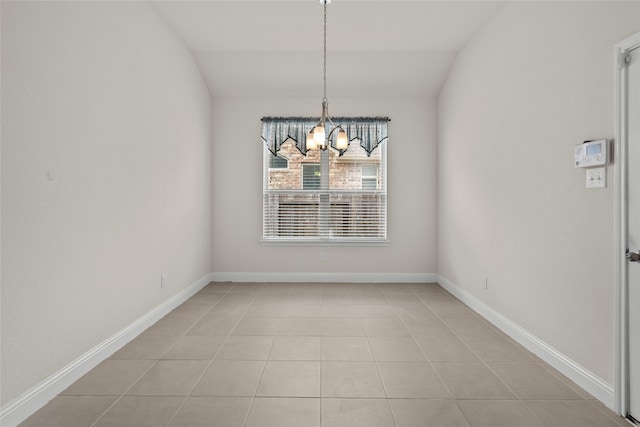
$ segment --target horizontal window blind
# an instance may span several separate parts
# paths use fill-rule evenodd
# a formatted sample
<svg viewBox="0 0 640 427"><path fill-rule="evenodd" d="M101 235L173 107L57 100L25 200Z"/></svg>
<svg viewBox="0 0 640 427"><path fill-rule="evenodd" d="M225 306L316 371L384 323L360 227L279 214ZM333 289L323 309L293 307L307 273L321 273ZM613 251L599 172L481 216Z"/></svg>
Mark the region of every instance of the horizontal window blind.
<svg viewBox="0 0 640 427"><path fill-rule="evenodd" d="M264 173L263 241L305 241L314 242L385 241L387 237L387 185L386 180L387 144L383 143L370 152L363 148L358 139L351 140L348 151L341 153L332 149L326 151L312 150L303 155L292 138L288 138L280 145L277 156L287 160L287 169L273 167L274 154L265 145L263 169Z"/></svg>

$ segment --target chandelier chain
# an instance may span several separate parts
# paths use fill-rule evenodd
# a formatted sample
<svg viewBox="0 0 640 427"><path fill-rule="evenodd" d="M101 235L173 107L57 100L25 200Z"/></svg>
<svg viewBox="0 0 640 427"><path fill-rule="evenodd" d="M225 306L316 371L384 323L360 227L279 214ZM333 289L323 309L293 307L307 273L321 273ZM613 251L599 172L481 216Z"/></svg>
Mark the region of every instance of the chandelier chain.
<svg viewBox="0 0 640 427"><path fill-rule="evenodd" d="M324 52L323 61L324 59L323 66L324 87L323 98L323 102L327 102L327 79L326 74L327 76L327 0L324 3L324 35L323 54Z"/></svg>

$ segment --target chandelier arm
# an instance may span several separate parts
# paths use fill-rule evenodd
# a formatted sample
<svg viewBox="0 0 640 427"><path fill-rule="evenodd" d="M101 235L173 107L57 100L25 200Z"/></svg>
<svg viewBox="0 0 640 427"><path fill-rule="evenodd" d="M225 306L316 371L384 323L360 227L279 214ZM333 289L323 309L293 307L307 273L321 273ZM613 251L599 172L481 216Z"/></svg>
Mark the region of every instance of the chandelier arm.
<svg viewBox="0 0 640 427"><path fill-rule="evenodd" d="M342 126L339 125L334 127L333 128L329 133L327 139L330 140L334 132L338 130L344 131L344 128L343 130ZM332 125L333 127L333 122Z"/></svg>

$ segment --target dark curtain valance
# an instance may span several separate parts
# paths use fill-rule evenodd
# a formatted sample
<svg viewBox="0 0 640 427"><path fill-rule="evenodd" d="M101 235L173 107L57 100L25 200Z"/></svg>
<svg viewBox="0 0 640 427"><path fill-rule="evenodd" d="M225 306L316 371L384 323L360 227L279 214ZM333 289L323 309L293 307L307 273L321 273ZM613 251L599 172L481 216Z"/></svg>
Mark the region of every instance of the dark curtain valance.
<svg viewBox="0 0 640 427"><path fill-rule="evenodd" d="M276 156L282 144L288 139L294 140L297 148L305 156L307 152L306 143L306 136L318 122L320 118L314 117L262 117L262 139L271 153ZM334 126L341 126L347 133L350 143L355 140L359 140L361 145L369 157L377 146L388 138L387 131L387 123L391 120L386 117L337 117L332 119ZM341 155L347 150L339 150L335 148L337 133L335 131L331 137L330 145ZM333 128L327 120L327 133Z"/></svg>

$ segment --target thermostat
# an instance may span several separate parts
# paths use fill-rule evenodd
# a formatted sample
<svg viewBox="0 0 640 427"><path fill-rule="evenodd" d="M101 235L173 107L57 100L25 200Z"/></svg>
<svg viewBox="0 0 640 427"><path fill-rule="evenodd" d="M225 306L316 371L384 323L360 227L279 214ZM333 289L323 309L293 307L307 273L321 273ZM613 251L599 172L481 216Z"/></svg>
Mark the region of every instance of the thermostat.
<svg viewBox="0 0 640 427"><path fill-rule="evenodd" d="M585 141L584 143L576 145L575 150L575 168L584 167L601 166L607 164L607 142L606 138L601 140Z"/></svg>

